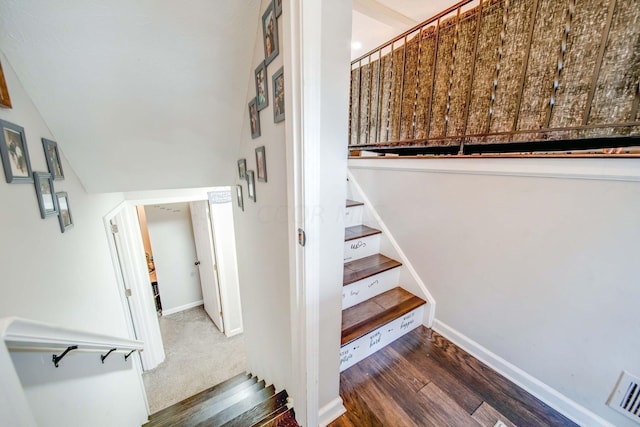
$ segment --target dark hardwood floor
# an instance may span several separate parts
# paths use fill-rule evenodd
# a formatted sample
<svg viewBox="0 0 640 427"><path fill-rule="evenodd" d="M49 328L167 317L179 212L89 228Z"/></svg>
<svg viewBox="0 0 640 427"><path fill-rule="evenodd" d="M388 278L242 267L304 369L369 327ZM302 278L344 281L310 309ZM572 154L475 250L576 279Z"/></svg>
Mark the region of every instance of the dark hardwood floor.
<svg viewBox="0 0 640 427"><path fill-rule="evenodd" d="M340 393L348 412L329 425L333 427L391 426L479 426L494 427L499 420L508 426L577 426L573 422L495 372L437 333L423 327L419 327L345 371L341 375Z"/></svg>

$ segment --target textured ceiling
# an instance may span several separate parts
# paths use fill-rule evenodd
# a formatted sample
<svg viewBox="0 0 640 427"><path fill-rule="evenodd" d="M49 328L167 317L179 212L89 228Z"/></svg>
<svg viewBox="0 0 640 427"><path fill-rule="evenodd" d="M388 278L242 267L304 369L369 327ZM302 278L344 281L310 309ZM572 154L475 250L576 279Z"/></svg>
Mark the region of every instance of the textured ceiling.
<svg viewBox="0 0 640 427"><path fill-rule="evenodd" d="M229 184L232 178L244 114L247 84L251 76L250 62L259 21L259 0L190 0L186 1L164 0L0 0L0 46L56 138L63 152L89 192L101 192L213 186Z"/></svg>

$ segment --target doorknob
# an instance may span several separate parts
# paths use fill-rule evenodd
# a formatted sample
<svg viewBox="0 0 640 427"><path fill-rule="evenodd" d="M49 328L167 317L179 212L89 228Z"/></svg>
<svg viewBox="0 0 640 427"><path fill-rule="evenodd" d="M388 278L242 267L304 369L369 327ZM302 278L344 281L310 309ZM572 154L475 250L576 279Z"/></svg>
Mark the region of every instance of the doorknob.
<svg viewBox="0 0 640 427"><path fill-rule="evenodd" d="M198 266L199 264L200 266L200 261L198 260L199 261L195 261L194 265Z"/></svg>

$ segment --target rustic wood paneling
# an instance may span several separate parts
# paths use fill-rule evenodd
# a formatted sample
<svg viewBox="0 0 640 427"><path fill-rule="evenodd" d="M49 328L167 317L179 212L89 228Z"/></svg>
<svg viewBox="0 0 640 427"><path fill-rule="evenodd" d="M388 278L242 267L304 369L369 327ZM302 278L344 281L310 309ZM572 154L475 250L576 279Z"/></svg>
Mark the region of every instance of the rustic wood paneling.
<svg viewBox="0 0 640 427"><path fill-rule="evenodd" d="M627 122L632 120L631 113L640 76L640 6L637 0L617 0L614 14L602 64L599 74L588 124Z"/></svg>
<svg viewBox="0 0 640 427"><path fill-rule="evenodd" d="M549 126L555 128L560 127L577 126L581 124L587 103L588 92L591 84L592 77L598 54L601 35L605 25L609 0L577 0L564 57L564 65L560 77L559 84L555 98L555 104Z"/></svg>
<svg viewBox="0 0 640 427"><path fill-rule="evenodd" d="M449 80L451 76L452 57L453 48L456 35L456 28L457 18L454 16L441 22L439 30L439 37L437 49L437 57L431 114L429 138L439 138L445 136L445 120L447 113L447 106L449 87Z"/></svg>

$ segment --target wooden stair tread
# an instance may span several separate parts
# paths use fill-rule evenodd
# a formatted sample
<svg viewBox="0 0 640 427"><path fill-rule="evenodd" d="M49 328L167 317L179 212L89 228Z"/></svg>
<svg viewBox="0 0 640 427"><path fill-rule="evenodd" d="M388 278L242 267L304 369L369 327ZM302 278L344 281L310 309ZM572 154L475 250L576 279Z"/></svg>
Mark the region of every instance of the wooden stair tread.
<svg viewBox="0 0 640 427"><path fill-rule="evenodd" d="M214 396L209 399L184 409L174 415L157 420L153 420L144 426L153 427L166 427L177 425L186 426L194 426L211 418L231 407L246 400L265 389L265 380L259 382L251 381L249 385L243 384L243 387L231 389L219 395ZM251 380L258 380L255 377Z"/></svg>
<svg viewBox="0 0 640 427"><path fill-rule="evenodd" d="M161 410L151 415L149 421L148 426L155 426L164 424L164 421L179 415L192 408L200 405L204 402L213 403L234 393L234 391L238 391L251 386L257 382L257 378L253 377L246 373L241 373L225 381L196 394L175 404Z"/></svg>
<svg viewBox="0 0 640 427"><path fill-rule="evenodd" d="M426 303L424 300L399 287L393 289L383 293L347 309L343 310L342 315L342 324L341 345L344 345L352 341L365 335L370 332L399 317L404 315Z"/></svg>
<svg viewBox="0 0 640 427"><path fill-rule="evenodd" d="M356 201L348 199L346 201L346 206L347 208L351 207L360 206L365 205L363 204L365 203Z"/></svg>
<svg viewBox="0 0 640 427"><path fill-rule="evenodd" d="M377 229L364 225L358 225L345 228L345 241L348 241L369 236L382 233Z"/></svg>
<svg viewBox="0 0 640 427"><path fill-rule="evenodd" d="M398 267L402 265L400 262L380 254L375 254L370 256L355 260L344 264L343 277L343 285L347 285L382 272Z"/></svg>
<svg viewBox="0 0 640 427"><path fill-rule="evenodd" d="M295 418L295 413L293 408L290 408L282 413L267 421L255 424L251 427L300 427Z"/></svg>
<svg viewBox="0 0 640 427"><path fill-rule="evenodd" d="M203 426L221 426L237 417L264 401L268 399L275 394L275 389L273 385L271 385L243 399L237 403L223 410L211 417L210 417L203 421L192 425Z"/></svg>
<svg viewBox="0 0 640 427"><path fill-rule="evenodd" d="M224 424L224 427L246 427L262 420L269 420L270 415L284 407L285 409L288 396L286 389L278 393L259 403L252 408L247 410L230 421Z"/></svg>

